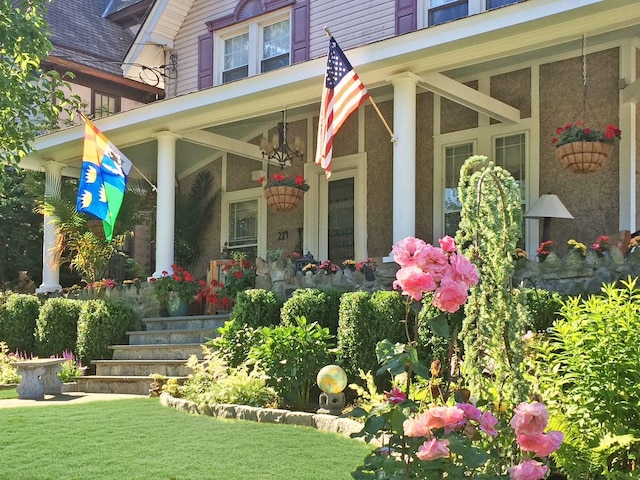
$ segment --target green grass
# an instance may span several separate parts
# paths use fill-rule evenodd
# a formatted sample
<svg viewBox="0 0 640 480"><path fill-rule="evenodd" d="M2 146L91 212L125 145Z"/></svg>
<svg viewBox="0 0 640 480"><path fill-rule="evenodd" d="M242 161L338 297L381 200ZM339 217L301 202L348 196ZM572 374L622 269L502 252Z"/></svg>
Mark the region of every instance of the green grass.
<svg viewBox="0 0 640 480"><path fill-rule="evenodd" d="M0 452L1 458L0 477L16 480L52 480L65 479L162 480L332 480L351 479L350 474L373 447L362 442L311 428L258 423L239 420L226 420L194 415L160 405L158 399L142 398L137 399L87 403L76 405L21 407L0 410Z"/></svg>
<svg viewBox="0 0 640 480"><path fill-rule="evenodd" d="M14 388L8 389L0 388L0 400L18 398L18 394L16 389Z"/></svg>

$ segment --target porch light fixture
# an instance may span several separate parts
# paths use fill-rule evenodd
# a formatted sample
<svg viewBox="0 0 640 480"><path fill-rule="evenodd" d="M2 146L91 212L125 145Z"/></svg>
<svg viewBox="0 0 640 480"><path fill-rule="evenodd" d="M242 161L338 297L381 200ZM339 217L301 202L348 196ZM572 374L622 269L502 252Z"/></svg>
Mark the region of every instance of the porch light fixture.
<svg viewBox="0 0 640 480"><path fill-rule="evenodd" d="M539 197L539 198L529 210L524 215L525 218L543 218L543 225L542 242L549 240L550 232L550 223L552 218L575 219L559 199L557 195L550 194L546 194Z"/></svg>
<svg viewBox="0 0 640 480"><path fill-rule="evenodd" d="M288 145L287 140L286 110L282 112L282 122L278 122L278 133L274 134L270 142L263 137L261 143L260 147L262 151L262 156L270 161L274 160L282 168L291 166L293 160L298 159L302 160L304 145L300 138L296 137L292 148Z"/></svg>

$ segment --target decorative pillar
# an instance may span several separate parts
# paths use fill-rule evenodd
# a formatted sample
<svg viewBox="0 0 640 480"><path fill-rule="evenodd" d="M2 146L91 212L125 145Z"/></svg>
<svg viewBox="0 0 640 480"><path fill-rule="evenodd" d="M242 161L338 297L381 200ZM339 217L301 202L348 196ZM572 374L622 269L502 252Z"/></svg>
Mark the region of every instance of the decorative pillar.
<svg viewBox="0 0 640 480"><path fill-rule="evenodd" d="M43 245L43 266L42 275L43 279L42 283L37 290L37 293L50 293L60 291L62 288L59 282L59 257L56 252L56 247L58 235L57 228L53 222L57 217L45 215L44 220ZM50 198L55 197L60 195L62 179L62 170L66 165L53 161L45 161L45 201Z"/></svg>
<svg viewBox="0 0 640 480"><path fill-rule="evenodd" d="M172 272L171 267L174 263L175 213L175 200L176 142L179 136L166 130L156 135L158 144L157 173L156 234L156 267L153 277L161 277L163 271Z"/></svg>
<svg viewBox="0 0 640 480"><path fill-rule="evenodd" d="M637 52L635 44L630 42L624 42L620 51L620 77L624 82L626 86L620 90L620 107L619 114L622 137L619 143L619 230L629 230L631 234L638 230L638 214L637 210L638 194L636 182L636 174L638 166L636 133L637 129L637 104L640 100L640 80L636 74L637 66L636 56Z"/></svg>
<svg viewBox="0 0 640 480"><path fill-rule="evenodd" d="M408 72L392 77L392 83L394 90L394 105L393 126L394 132L398 139L394 144L393 155L393 244L409 236L415 236L416 200L415 158L416 150L416 88L419 77Z"/></svg>

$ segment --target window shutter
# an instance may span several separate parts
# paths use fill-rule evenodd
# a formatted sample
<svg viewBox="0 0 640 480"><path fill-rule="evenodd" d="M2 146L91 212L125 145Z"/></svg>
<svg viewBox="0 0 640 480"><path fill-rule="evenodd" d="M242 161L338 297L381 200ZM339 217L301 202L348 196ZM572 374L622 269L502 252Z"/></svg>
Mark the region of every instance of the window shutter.
<svg viewBox="0 0 640 480"><path fill-rule="evenodd" d="M213 86L213 35L209 32L208 34L202 35L198 37L198 89L204 89Z"/></svg>
<svg viewBox="0 0 640 480"><path fill-rule="evenodd" d="M400 35L406 33L414 31L417 29L417 0L396 0L396 35Z"/></svg>
<svg viewBox="0 0 640 480"><path fill-rule="evenodd" d="M309 0L299 0L294 4L292 11L292 49L291 64L301 62L309 59Z"/></svg>

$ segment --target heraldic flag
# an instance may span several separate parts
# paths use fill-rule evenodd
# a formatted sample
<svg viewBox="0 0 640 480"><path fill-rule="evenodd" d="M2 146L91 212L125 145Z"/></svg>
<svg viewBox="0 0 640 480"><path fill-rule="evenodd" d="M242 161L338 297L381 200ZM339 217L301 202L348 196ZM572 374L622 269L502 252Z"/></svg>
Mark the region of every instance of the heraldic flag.
<svg viewBox="0 0 640 480"><path fill-rule="evenodd" d="M132 165L131 161L116 147L105 136L89 119L83 117L85 124L83 159L77 201L77 211L91 214L103 221L106 241L112 241L115 223L123 200L127 178Z"/></svg>

